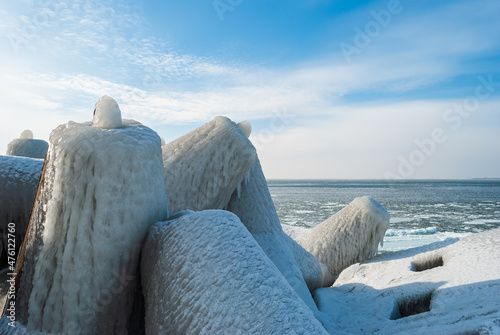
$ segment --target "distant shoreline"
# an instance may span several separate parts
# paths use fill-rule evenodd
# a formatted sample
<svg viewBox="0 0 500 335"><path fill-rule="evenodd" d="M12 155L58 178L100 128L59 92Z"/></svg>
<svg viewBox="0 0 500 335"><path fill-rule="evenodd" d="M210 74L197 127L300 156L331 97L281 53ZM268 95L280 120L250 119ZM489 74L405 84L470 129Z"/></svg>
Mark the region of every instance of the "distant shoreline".
<svg viewBox="0 0 500 335"><path fill-rule="evenodd" d="M500 178L480 177L476 177L472 178L457 178L445 179L441 178L421 179L391 179L377 178L373 179L367 178L318 178L314 179L302 178L267 178L266 181L302 181L307 182L330 181L338 181L342 182L355 181L362 181L385 182L428 182L430 181L435 182L458 181L476 181L481 180L496 181L500 181Z"/></svg>

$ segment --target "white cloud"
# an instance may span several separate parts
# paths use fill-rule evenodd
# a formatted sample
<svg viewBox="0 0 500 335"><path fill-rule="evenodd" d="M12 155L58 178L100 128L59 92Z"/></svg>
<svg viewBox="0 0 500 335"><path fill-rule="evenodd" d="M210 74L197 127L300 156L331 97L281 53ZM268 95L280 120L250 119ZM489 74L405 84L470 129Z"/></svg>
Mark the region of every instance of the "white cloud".
<svg viewBox="0 0 500 335"><path fill-rule="evenodd" d="M192 124L206 121L217 115L226 115L236 120L249 119L273 123L275 111L286 110L302 123L289 125L261 147L262 160L269 177L315 177L319 178L378 177L398 164L398 155L411 152L415 139L427 137L434 124L439 124L442 111L450 101L421 99L399 103L388 101L344 105L344 97L364 93L392 93L409 100L405 93L443 83L458 75L469 73L475 69L463 65L470 55L493 50L499 45L495 34L484 34L484 29L496 26L492 8L498 8L498 4L493 2L479 9L477 3L462 2L430 12L412 14L410 7L348 65L337 53L314 56L306 62L285 65L280 68L270 68L236 60L228 61L189 54L174 48L166 42L147 35L148 24L138 8L115 6L110 2L91 1L84 3L68 3L21 46L18 55L1 55L0 95L5 109L10 112L3 118L8 127L0 136L0 145L4 146L26 128L32 128L37 136L47 138L50 130L70 119L82 122L90 119L95 101L106 93L118 101L125 117L136 119L154 128L166 124ZM20 15L32 20L34 7L8 18L0 12L0 29L2 33L19 31ZM429 163L414 176L431 176L440 170ZM19 57L30 64L28 71L25 66L9 66ZM254 137L264 134L256 129Z"/></svg>
<svg viewBox="0 0 500 335"><path fill-rule="evenodd" d="M500 144L500 136L496 124L486 129L483 124L488 122L500 107L500 99L482 102L479 109L454 130L443 118L445 111L461 100L442 100L410 101L399 103L387 102L372 106L353 104L340 108L334 115L316 120L302 121L298 120L287 127L273 133L269 125L255 129L250 139L256 144L264 169L266 177L290 179L297 178L384 178L387 172L398 174L401 156L407 160L416 151L423 151L417 143L429 143L436 129L441 129L443 142L428 145L422 164L414 167L410 174L403 176L409 178L458 178L477 177L478 171L490 177L497 176L500 168L500 158L492 153L497 151Z"/></svg>

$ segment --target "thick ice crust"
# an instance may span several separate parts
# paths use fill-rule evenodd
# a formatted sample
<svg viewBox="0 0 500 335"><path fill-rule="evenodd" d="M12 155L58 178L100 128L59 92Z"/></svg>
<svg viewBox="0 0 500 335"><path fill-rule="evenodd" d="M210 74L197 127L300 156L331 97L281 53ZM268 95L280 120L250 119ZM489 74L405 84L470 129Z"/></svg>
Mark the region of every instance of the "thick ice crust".
<svg viewBox="0 0 500 335"><path fill-rule="evenodd" d="M434 243L426 246L402 251L382 254L363 264L355 264L342 272L333 287L317 290L315 296L321 310L330 316L331 323L338 326L338 334L500 334L500 228L469 236L459 241L453 240Z"/></svg>
<svg viewBox="0 0 500 335"><path fill-rule="evenodd" d="M310 293L310 291L322 286L322 277L321 270L318 260L283 232L263 173L258 158L238 191L234 193L226 209L237 215L262 248L266 254L277 267L298 294L311 309L319 319L321 319Z"/></svg>
<svg viewBox="0 0 500 335"><path fill-rule="evenodd" d="M140 250L144 239L151 224L167 218L167 201L161 152L160 139L155 132L137 122L124 120L123 128L116 129L99 129L90 125L71 122L55 129L50 136L50 145L30 225L17 303L17 317L30 330L58 333L92 334L127 333L138 278L137 273Z"/></svg>
<svg viewBox="0 0 500 335"><path fill-rule="evenodd" d="M48 144L45 140L30 139L26 139L20 138L12 141L7 145L6 155L15 156L19 156L33 158L44 159L48 149Z"/></svg>
<svg viewBox="0 0 500 335"><path fill-rule="evenodd" d="M317 226L310 229L297 229L289 228L285 229L300 245L317 257L320 262L326 265L330 273L324 279L324 286L331 285L340 272L352 264L364 261L376 255L378 251L378 245L382 243L385 232L389 226L389 214L380 204L370 197L360 197L353 200L350 204L334 215Z"/></svg>
<svg viewBox="0 0 500 335"><path fill-rule="evenodd" d="M200 212L186 212L172 220L155 225L151 230L142 253L141 273L146 305L146 333L151 335L170 334L326 334L325 330L268 258L241 222L234 214L219 210L209 210Z"/></svg>
<svg viewBox="0 0 500 335"><path fill-rule="evenodd" d="M34 200L43 163L43 160L29 158L9 156L0 156L0 237L0 268L2 268L7 264L8 258L7 254L8 248L8 234L11 233L15 236L15 243L11 242L11 246L15 244L15 255L11 256L15 260L21 246L25 234Z"/></svg>
<svg viewBox="0 0 500 335"><path fill-rule="evenodd" d="M227 118L219 116L207 124L163 146L163 158L169 202L169 210L171 214L183 210L223 209L228 202L232 194L254 163L256 155L255 149L243 132L236 124Z"/></svg>

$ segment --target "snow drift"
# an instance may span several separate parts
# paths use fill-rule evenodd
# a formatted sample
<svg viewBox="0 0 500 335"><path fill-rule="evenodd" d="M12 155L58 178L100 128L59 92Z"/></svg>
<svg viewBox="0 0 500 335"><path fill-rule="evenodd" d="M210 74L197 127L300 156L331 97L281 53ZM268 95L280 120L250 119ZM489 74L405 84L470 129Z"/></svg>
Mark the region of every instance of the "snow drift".
<svg viewBox="0 0 500 335"><path fill-rule="evenodd" d="M46 141L33 139L33 134L30 130L26 130L21 133L20 138L14 140L7 145L6 155L15 156L21 156L26 157L43 159L47 152L48 148L48 144Z"/></svg>
<svg viewBox="0 0 500 335"><path fill-rule="evenodd" d="M77 333L81 334L112 333L126 334L129 328L134 297L138 281L137 271L141 246L151 224L167 218L167 201L161 152L160 139L154 131L134 121L125 120L118 128L104 129L92 126L90 122L82 124L70 122L55 129L50 136L50 145L25 244L21 255L22 271L16 304L18 320L30 330L54 333Z"/></svg>
<svg viewBox="0 0 500 335"><path fill-rule="evenodd" d="M256 155L255 149L245 135L244 131L250 134L251 127L248 122L241 125L242 129L228 118L219 116L203 126L169 143L162 147L165 172L169 203L169 210L171 214L183 210L222 209L228 202L232 194L254 163Z"/></svg>
<svg viewBox="0 0 500 335"><path fill-rule="evenodd" d="M353 200L350 204L334 215L320 224L310 229L283 226L286 233L293 238L303 247L317 257L320 262L326 265L329 273L324 273L324 286L331 285L340 272L352 264L364 261L376 255L378 251L378 245L382 243L385 233L389 226L389 214L378 202L368 197L360 197Z"/></svg>
<svg viewBox="0 0 500 335"><path fill-rule="evenodd" d="M318 319L328 328L327 322L322 317L318 311L310 292L322 285L322 275L318 260L283 232L263 173L258 158L239 189L232 196L226 209L237 215L254 238L262 248L266 254L281 272L297 293L315 314Z"/></svg>
<svg viewBox="0 0 500 335"><path fill-rule="evenodd" d="M500 228L469 236L458 241L454 239L412 249L382 254L363 264L355 264L344 270L331 288L324 288L316 291L315 297L321 311L329 315L331 322L337 326L337 334L500 334Z"/></svg>
<svg viewBox="0 0 500 335"><path fill-rule="evenodd" d="M25 235L38 184L39 179L43 164L43 160L22 157L6 156L0 156L0 237L0 268L7 264L8 224L13 222L15 230L15 254L17 255Z"/></svg>
<svg viewBox="0 0 500 335"><path fill-rule="evenodd" d="M141 274L145 297L146 309L146 334L284 334L288 333L305 334L326 334L325 330L298 296L255 241L242 223L234 214L218 209L199 212L184 211L174 216L172 220L156 224L151 230L142 253Z"/></svg>

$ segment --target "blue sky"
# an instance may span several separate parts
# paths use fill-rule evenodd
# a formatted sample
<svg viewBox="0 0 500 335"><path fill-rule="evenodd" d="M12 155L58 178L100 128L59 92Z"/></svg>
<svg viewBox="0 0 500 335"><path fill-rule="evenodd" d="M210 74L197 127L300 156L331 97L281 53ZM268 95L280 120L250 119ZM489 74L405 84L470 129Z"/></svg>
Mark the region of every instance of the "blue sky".
<svg viewBox="0 0 500 335"><path fill-rule="evenodd" d="M236 121L249 120L254 127L250 139L256 144L267 178L449 178L500 177L500 31L500 3L496 1L373 1L281 0L151 1L139 3L131 1L86 1L20 0L0 5L0 92L3 122L0 145L4 148L25 129L32 129L36 137L48 140L51 129L70 120L81 122L90 120L95 102L104 93L114 97L120 105L124 117L135 119L151 127L169 142L219 115L225 115Z"/></svg>

